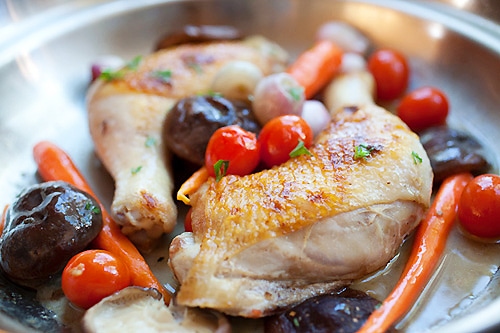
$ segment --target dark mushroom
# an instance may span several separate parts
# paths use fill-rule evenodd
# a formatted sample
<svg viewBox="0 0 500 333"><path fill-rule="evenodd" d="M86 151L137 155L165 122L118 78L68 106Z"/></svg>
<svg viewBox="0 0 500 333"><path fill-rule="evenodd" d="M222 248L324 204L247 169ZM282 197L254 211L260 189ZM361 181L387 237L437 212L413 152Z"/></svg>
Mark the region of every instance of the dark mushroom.
<svg viewBox="0 0 500 333"><path fill-rule="evenodd" d="M490 167L489 163L483 155L484 151L482 145L471 136L465 132L445 126L439 126L428 129L420 134L420 140L429 157L434 174L434 183L438 184L448 176L456 173L465 172L469 172L476 174L487 172Z"/></svg>
<svg viewBox="0 0 500 333"><path fill-rule="evenodd" d="M265 333L276 333L285 332L289 333L310 332L340 332L345 333L358 331L369 316L381 302L367 295L366 293L348 288L337 294L328 294L314 297L288 310L283 313L272 316L265 319Z"/></svg>
<svg viewBox="0 0 500 333"><path fill-rule="evenodd" d="M260 127L255 119L248 103L240 100L231 100L218 96L193 96L179 100L170 111L165 120L163 137L166 144L173 153L182 158L192 163L199 165L204 164L206 146L211 136L218 128L229 125L238 125L247 130L256 133L260 132Z"/></svg>
<svg viewBox="0 0 500 333"><path fill-rule="evenodd" d="M155 51L187 43L197 43L227 40L236 40L241 38L240 32L234 27L222 25L185 25L182 30L170 33L160 39L155 48Z"/></svg>
<svg viewBox="0 0 500 333"><path fill-rule="evenodd" d="M98 204L93 197L69 184L62 182L46 182L28 188L22 192L18 198L7 210L5 225L0 241L0 266L8 278L19 284L30 287L35 287L57 273L61 271L72 256L86 248L89 243L96 237L102 227L102 215Z"/></svg>

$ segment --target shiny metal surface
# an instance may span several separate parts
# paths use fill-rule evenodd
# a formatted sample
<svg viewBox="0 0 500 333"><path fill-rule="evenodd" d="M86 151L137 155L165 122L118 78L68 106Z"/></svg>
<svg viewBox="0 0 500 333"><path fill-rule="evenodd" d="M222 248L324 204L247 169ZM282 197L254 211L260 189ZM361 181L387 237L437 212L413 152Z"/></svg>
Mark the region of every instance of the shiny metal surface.
<svg viewBox="0 0 500 333"><path fill-rule="evenodd" d="M52 140L70 153L100 197L109 204L113 188L109 178L95 157L87 126L85 110L85 93L89 80L91 63L100 56L114 54L127 59L149 52L160 36L184 24L228 24L236 26L245 33L261 33L275 40L294 54L308 46L316 28L325 21L335 19L347 21L362 30L377 44L399 49L411 57L413 71L411 89L424 84L440 87L449 95L452 109L450 123L471 132L490 148L492 161L497 171L500 164L500 111L500 27L497 20L500 16L499 1L411 1L389 0L342 1L324 0L183 1L151 0L139 1L117 0L113 1L87 0L64 1L60 0L6 0L0 4L0 199L0 208L13 200L21 188L36 181L36 168L31 157L31 146L39 140ZM500 322L500 290L497 276L490 281L485 281L464 300L470 300L470 309L444 314L442 319L451 323L432 330L439 332L468 332L493 330ZM0 312L0 327L16 331L27 331L24 327L14 327L16 321ZM439 319L425 327L424 319L416 325L407 325L407 332L417 332L439 324ZM499 259L494 263L486 263L492 273L500 263ZM6 297L0 291L0 300Z"/></svg>
<svg viewBox="0 0 500 333"><path fill-rule="evenodd" d="M460 11L468 13L472 13L485 19L499 23L500 21L500 2L493 0L437 0L435 1L430 1L431 5L436 5L443 4L443 5L455 8Z"/></svg>

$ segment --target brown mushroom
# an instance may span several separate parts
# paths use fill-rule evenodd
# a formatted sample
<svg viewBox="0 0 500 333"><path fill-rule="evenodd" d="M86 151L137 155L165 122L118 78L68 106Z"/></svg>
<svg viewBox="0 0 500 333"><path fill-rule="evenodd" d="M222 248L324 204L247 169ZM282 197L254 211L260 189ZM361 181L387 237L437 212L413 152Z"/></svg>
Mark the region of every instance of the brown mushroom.
<svg viewBox="0 0 500 333"><path fill-rule="evenodd" d="M485 150L479 142L466 132L446 126L441 126L437 127L433 127L421 133L420 134L420 140L429 157L434 174L434 183L438 184L448 176L456 173L465 172L471 172L474 174L480 174L486 172L491 167L485 157Z"/></svg>
<svg viewBox="0 0 500 333"><path fill-rule="evenodd" d="M231 331L230 325L226 317L216 312L178 306L172 301L167 307L157 289L148 289L136 287L128 287L104 299L86 312L83 318L83 326L85 331L90 333L105 332L109 333L118 332L190 332L206 333L211 332L223 333Z"/></svg>
<svg viewBox="0 0 500 333"><path fill-rule="evenodd" d="M168 48L179 45L189 43L198 43L227 40L236 40L242 37L239 31L235 28L231 26L217 25L186 25L179 31L163 36L157 44L154 50L158 50Z"/></svg>

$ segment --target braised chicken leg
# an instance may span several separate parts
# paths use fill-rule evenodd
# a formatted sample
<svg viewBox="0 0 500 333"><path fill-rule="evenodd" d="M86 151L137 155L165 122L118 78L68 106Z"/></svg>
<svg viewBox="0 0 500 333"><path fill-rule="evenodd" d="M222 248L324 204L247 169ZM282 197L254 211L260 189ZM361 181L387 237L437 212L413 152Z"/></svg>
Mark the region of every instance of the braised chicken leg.
<svg viewBox="0 0 500 333"><path fill-rule="evenodd" d="M432 186L432 172L428 158L417 136L397 117L372 103L368 100L355 106L350 98L332 111L332 121L316 139L310 150L312 155L301 155L273 168L243 177L228 175L217 182L211 178L191 197L193 233L182 233L174 239L170 248L170 265L181 284L176 301L183 305L217 309L228 314L249 317L260 317L309 298L348 285L351 281L383 267L396 253L405 237L417 226L429 205Z"/></svg>
<svg viewBox="0 0 500 333"><path fill-rule="evenodd" d="M163 233L170 232L177 222L177 209L172 197L173 182L170 167L169 155L161 138L163 120L167 113L178 99L202 93L208 93L215 74L224 65L232 60L248 61L259 67L265 75L283 67L286 60L281 57L282 53L273 52L279 47L263 38L259 39L254 38L235 42L219 42L191 45L187 44L163 50L128 65L105 80L99 80L91 89L88 95L88 109L90 130L97 154L115 181L115 191L111 210L117 222L122 225L122 231L144 251L150 250Z"/></svg>

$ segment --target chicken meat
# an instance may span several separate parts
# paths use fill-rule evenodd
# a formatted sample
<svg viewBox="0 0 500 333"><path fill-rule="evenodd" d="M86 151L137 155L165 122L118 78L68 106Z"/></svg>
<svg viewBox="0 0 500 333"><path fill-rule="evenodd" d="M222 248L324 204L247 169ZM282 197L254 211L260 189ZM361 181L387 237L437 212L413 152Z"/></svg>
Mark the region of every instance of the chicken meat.
<svg viewBox="0 0 500 333"><path fill-rule="evenodd" d="M162 128L164 118L175 102L181 98L198 94L209 93L213 80L219 69L229 62L235 60L252 62L266 75L283 68L287 60L286 53L277 45L263 38L257 37L250 37L244 40L195 44L186 44L159 51L147 57L137 58L122 69L109 73L94 84L89 91L87 100L90 132L95 145L96 153L115 181L115 190L111 210L116 220L122 227L122 231L144 252L153 248L162 234L172 231L177 221L177 209L172 197L173 183L169 154L162 139Z"/></svg>
<svg viewBox="0 0 500 333"><path fill-rule="evenodd" d="M418 225L430 203L433 176L429 160L418 138L399 118L382 108L371 103L369 93L365 90L363 102L356 105L350 103L357 98L350 98L332 111L332 121L323 132L319 134L310 150L311 155L303 154L273 168L245 176L227 175L217 182L212 177L191 196L193 232L180 233L171 243L169 264L180 283L176 301L181 305L215 309L231 315L250 317L265 316L314 296L338 289L365 275L385 266L397 252L406 236ZM348 79L334 89L334 94L344 87L363 87L363 81Z"/></svg>

